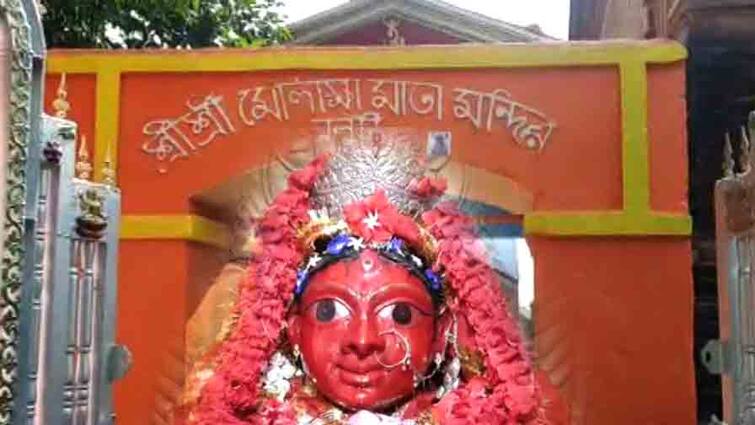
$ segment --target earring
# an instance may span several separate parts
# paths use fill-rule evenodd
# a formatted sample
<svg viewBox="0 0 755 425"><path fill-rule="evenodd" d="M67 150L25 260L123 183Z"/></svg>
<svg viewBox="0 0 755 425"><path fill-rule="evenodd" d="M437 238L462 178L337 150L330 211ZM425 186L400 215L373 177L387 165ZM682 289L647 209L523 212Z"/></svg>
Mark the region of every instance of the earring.
<svg viewBox="0 0 755 425"><path fill-rule="evenodd" d="M459 387L461 366L460 361L458 357L454 357L448 365L447 365L443 379L443 384L438 389L436 396L439 399Z"/></svg>
<svg viewBox="0 0 755 425"><path fill-rule="evenodd" d="M294 345L293 348L293 352L294 362L299 363L300 363L301 359L301 353L300 349L298 345Z"/></svg>
<svg viewBox="0 0 755 425"><path fill-rule="evenodd" d="M299 369L296 376L302 377L302 385L301 389L304 394L310 397L313 397L317 395L316 382L315 378L309 373L309 370L298 345L294 345L292 348L292 353L295 363Z"/></svg>
<svg viewBox="0 0 755 425"><path fill-rule="evenodd" d="M296 365L300 366L301 370L306 377L316 382L312 376L305 361L298 345L293 345L293 354Z"/></svg>
<svg viewBox="0 0 755 425"><path fill-rule="evenodd" d="M443 383L438 389L436 396L439 399L457 388L460 383L461 364L457 338L458 332L458 324L455 314L453 317L453 323L446 333L446 348L449 344L453 349L453 358L447 365L443 379Z"/></svg>
<svg viewBox="0 0 755 425"><path fill-rule="evenodd" d="M415 370L414 377L414 387L417 388L425 382L435 376L438 371L440 371L442 364L444 360L444 356L438 352L433 357L433 366L432 371L423 376Z"/></svg>
<svg viewBox="0 0 755 425"><path fill-rule="evenodd" d="M433 362L434 366L432 371L429 375L429 376L433 376L439 369L441 364L443 361L443 357L440 353L436 353L433 357Z"/></svg>

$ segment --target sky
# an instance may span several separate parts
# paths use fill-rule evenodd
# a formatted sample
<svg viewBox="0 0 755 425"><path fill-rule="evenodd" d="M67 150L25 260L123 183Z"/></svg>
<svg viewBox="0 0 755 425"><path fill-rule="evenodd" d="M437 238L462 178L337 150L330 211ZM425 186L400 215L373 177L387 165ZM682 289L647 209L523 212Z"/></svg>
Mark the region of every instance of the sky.
<svg viewBox="0 0 755 425"><path fill-rule="evenodd" d="M538 24L545 34L561 39L568 39L569 13L569 0L444 0L448 3L498 19L511 23L524 26L534 24ZM287 22L294 22L347 2L349 0L283 0L285 5L282 9L283 13L288 16Z"/></svg>

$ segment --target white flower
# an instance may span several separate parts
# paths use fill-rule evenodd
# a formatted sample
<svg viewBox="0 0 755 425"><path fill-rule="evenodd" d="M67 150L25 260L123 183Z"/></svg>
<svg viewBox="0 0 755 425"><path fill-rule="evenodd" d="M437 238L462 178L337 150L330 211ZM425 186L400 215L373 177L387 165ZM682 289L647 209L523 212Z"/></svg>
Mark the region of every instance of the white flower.
<svg viewBox="0 0 755 425"><path fill-rule="evenodd" d="M279 401L284 401L284 400L290 389L291 385L287 380L280 380L276 381L265 383L264 389L266 392L274 396Z"/></svg>
<svg viewBox="0 0 755 425"><path fill-rule="evenodd" d="M309 415L305 412L303 412L298 416L297 417L297 425L310 425L314 423L315 419L315 418Z"/></svg>
<svg viewBox="0 0 755 425"><path fill-rule="evenodd" d="M379 215L377 211L372 211L362 221L367 227L370 231L380 226L379 219Z"/></svg>
<svg viewBox="0 0 755 425"><path fill-rule="evenodd" d="M355 237L351 237L349 241L349 246L356 251L360 251L365 248L365 244L363 239L361 238Z"/></svg>
<svg viewBox="0 0 755 425"><path fill-rule="evenodd" d="M297 371L296 367L292 364L286 356L277 351L270 359L268 368L265 373L263 381L263 389L268 393L274 396L280 401L284 400L291 387L289 380L296 375Z"/></svg>
<svg viewBox="0 0 755 425"><path fill-rule="evenodd" d="M404 420L402 419L375 413L365 410L361 410L350 417L348 421L348 425L415 425L415 420Z"/></svg>
<svg viewBox="0 0 755 425"><path fill-rule="evenodd" d="M383 422L379 416L369 411L365 410L361 410L349 418L348 425L381 425Z"/></svg>
<svg viewBox="0 0 755 425"><path fill-rule="evenodd" d="M322 258L318 253L314 253L309 259L307 266L307 268L312 268L318 265L322 259Z"/></svg>

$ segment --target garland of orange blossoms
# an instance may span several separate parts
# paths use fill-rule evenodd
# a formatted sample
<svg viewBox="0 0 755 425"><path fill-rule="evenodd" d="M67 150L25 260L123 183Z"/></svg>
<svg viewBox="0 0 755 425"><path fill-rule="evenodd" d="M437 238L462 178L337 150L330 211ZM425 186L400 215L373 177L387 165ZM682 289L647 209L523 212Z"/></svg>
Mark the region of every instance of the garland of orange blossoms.
<svg viewBox="0 0 755 425"><path fill-rule="evenodd" d="M277 196L259 224L258 233L262 243L262 252L252 260L248 281L242 286L236 308L238 318L233 331L217 350L213 374L203 386L199 400L192 410L192 423L202 425L256 424L261 425L296 425L295 413L288 403L262 396L260 381L270 358L277 348L286 317L286 310L293 297L296 273L304 257L297 244L296 230L309 221L310 192L327 159L320 157L301 170L290 174L287 189ZM485 374L463 383L456 389L443 397L433 408L434 417L441 425L469 425L542 424L541 398L516 322L509 314L496 275L490 266L483 244L476 236L472 222L449 203L444 203L425 213L421 219L439 243L435 270L444 272L446 285L450 285L453 295L448 302L451 309L459 316L465 317L473 332L474 348L485 355ZM445 185L425 178L414 186L418 194L430 197L437 196L445 189ZM398 219L399 226L406 232L406 220ZM363 202L375 202L369 198Z"/></svg>

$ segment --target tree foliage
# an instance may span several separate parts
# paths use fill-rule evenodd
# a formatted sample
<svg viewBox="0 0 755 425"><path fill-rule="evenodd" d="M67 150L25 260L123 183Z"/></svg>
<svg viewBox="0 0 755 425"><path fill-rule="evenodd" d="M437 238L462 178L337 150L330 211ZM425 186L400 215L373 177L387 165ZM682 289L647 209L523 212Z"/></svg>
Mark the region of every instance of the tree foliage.
<svg viewBox="0 0 755 425"><path fill-rule="evenodd" d="M180 48L224 46L242 47L272 44L287 40L291 36L283 25L283 20L277 9L283 3L279 0L41 0L44 8L43 21L48 47L71 48L125 48L176 47Z"/></svg>

